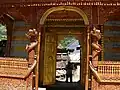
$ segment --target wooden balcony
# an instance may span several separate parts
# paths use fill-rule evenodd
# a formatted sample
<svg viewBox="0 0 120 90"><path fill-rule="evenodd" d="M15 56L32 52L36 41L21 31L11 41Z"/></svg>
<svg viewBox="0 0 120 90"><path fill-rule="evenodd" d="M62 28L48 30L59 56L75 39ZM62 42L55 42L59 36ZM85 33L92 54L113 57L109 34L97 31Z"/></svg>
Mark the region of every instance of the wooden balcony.
<svg viewBox="0 0 120 90"><path fill-rule="evenodd" d="M95 70L92 65L93 64L90 64L90 68L93 74L91 82L91 89L94 90L119 90L120 86L119 83L120 85L120 62L116 61L99 61L98 70Z"/></svg>
<svg viewBox="0 0 120 90"><path fill-rule="evenodd" d="M33 72L32 72L36 65L36 61L34 61L34 63L30 68L28 65L28 61L26 59L22 58L7 58L9 57L4 58L0 57L0 90L32 90L33 88Z"/></svg>

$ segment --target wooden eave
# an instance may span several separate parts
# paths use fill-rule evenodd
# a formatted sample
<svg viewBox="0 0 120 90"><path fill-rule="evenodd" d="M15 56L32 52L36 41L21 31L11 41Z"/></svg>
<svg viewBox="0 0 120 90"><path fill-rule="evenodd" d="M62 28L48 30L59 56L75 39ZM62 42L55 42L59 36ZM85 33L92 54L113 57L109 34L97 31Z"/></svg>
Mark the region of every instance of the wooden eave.
<svg viewBox="0 0 120 90"><path fill-rule="evenodd" d="M81 1L76 0L72 1L74 0L68 1L60 0L54 1L56 0L48 0L42 1L44 0L38 1L39 0L29 1L30 0L26 1L15 1L17 0L11 1L13 0L9 1L3 0L5 1L0 2L0 7L32 7L30 6L35 7L44 6L42 7L47 6L59 6L63 5L67 6L65 5L76 6L82 6L80 5L85 6L89 6L93 5L102 6L120 6L120 1L118 0L79 0Z"/></svg>
<svg viewBox="0 0 120 90"><path fill-rule="evenodd" d="M70 28L71 27L85 27L84 22L84 20L82 19L47 19L45 22L45 27L65 27L63 28L68 27ZM73 22L74 22L74 23L73 24Z"/></svg>

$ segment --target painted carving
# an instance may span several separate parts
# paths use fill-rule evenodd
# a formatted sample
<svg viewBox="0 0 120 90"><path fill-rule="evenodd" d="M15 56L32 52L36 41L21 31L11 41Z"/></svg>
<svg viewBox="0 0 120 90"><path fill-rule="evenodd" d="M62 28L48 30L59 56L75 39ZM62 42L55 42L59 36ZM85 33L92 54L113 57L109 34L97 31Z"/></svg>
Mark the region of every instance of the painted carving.
<svg viewBox="0 0 120 90"><path fill-rule="evenodd" d="M36 47L38 43L37 38L37 34L38 34L36 30L37 29L29 29L29 30L26 35L30 41L30 42L29 46L27 43L26 48L27 53L28 51L28 61L29 65L32 65L34 63L35 51L35 47Z"/></svg>
<svg viewBox="0 0 120 90"><path fill-rule="evenodd" d="M28 77L25 78L26 74L27 76L28 70L28 63L26 59L24 58L16 58L4 57L0 57L0 90L32 90L32 85L33 77L32 73L29 73Z"/></svg>
<svg viewBox="0 0 120 90"><path fill-rule="evenodd" d="M8 78L0 77L0 90L32 90L32 75L31 75L26 79L20 79L12 78Z"/></svg>
<svg viewBox="0 0 120 90"><path fill-rule="evenodd" d="M56 54L55 50L56 52L55 47L56 49L56 42L54 34L50 33L46 33L45 38L45 45L44 60L44 79L43 84L45 85L52 84L55 80L55 58L54 58Z"/></svg>
<svg viewBox="0 0 120 90"><path fill-rule="evenodd" d="M97 68L98 64L98 56L100 53L102 49L100 44L98 44L99 39L100 41L101 35L100 30L99 30L94 27L92 31L91 30L92 42L92 63L95 68Z"/></svg>
<svg viewBox="0 0 120 90"><path fill-rule="evenodd" d="M92 65L91 62L89 65L93 75L92 76L91 86L91 90L119 90L120 86L120 63L115 61L99 61L98 70L96 71Z"/></svg>

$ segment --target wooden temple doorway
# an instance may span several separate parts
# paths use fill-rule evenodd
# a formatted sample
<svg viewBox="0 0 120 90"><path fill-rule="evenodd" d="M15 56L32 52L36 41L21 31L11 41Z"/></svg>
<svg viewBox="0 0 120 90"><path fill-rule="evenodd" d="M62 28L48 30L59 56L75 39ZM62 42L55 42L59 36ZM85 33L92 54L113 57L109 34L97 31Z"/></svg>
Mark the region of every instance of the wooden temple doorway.
<svg viewBox="0 0 120 90"><path fill-rule="evenodd" d="M40 23L43 27L41 33L42 34L41 37L42 42L41 43L41 51L40 66L39 73L40 79L39 81L41 85L50 85L55 83L56 81L56 60L57 44L60 39L65 37L66 36L74 36L78 39L81 44L82 48L81 63L81 73L80 77L81 79L80 83L84 86L86 86L86 74L88 74L86 71L88 67L86 66L87 60L87 30L86 26L90 25L89 24L88 19L85 13L80 9L76 7L68 6L60 6L58 7L54 7L47 10L43 15L40 21Z"/></svg>
<svg viewBox="0 0 120 90"><path fill-rule="evenodd" d="M69 82L70 82L70 78L68 78L66 77L67 69L66 67L68 64L69 61L72 67L72 83L77 82L79 82L81 79L81 69L80 71L81 67L81 63L79 62L83 61L83 52L81 52L85 49L81 48L85 45L83 45L83 41L84 37L83 39L84 26L82 29L82 27L80 28L79 26L78 31L76 27L74 27L73 30L67 30L67 29L60 31L62 32L57 33L57 46L56 61L56 82L62 83ZM65 32L68 31L69 31L69 33Z"/></svg>

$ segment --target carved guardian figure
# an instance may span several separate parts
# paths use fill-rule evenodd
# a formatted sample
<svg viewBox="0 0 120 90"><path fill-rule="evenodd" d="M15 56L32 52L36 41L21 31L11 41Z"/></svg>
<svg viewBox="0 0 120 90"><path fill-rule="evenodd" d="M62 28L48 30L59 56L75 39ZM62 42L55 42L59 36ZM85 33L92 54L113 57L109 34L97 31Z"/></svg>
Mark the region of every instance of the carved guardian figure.
<svg viewBox="0 0 120 90"><path fill-rule="evenodd" d="M36 29L29 29L29 30L26 34L27 38L30 40L30 44L27 44L26 46L26 50L28 54L28 59L29 65L32 65L34 63L35 51L35 47L36 47L38 43L37 38L38 33L37 33Z"/></svg>
<svg viewBox="0 0 120 90"><path fill-rule="evenodd" d="M99 30L94 27L92 31L91 30L92 42L92 63L95 68L97 68L98 64L98 56L100 53L102 49L101 45L99 43L98 45L98 41L101 39L101 35L100 30Z"/></svg>

